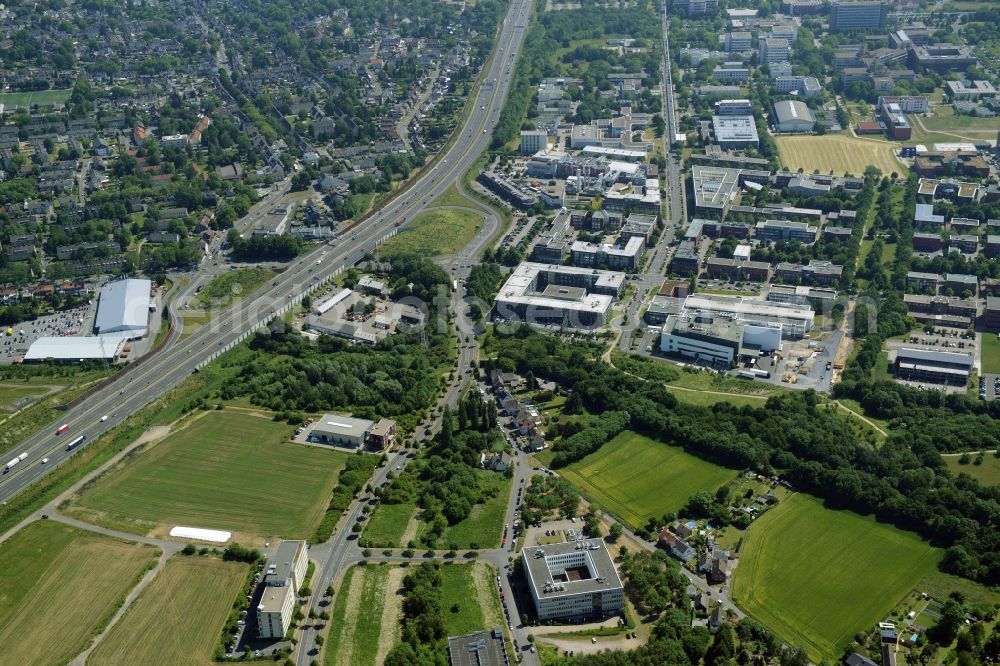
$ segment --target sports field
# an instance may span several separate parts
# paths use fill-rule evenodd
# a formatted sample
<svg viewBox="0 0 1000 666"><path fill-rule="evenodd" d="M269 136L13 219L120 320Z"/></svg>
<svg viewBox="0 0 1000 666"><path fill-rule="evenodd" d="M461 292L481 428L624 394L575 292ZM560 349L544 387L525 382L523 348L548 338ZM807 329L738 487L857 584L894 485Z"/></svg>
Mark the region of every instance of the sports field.
<svg viewBox="0 0 1000 666"><path fill-rule="evenodd" d="M387 256L398 254L415 254L428 257L453 255L468 244L483 225L483 219L480 215L465 210L443 209L430 211L420 215L402 229L382 246L382 253Z"/></svg>
<svg viewBox="0 0 1000 666"><path fill-rule="evenodd" d="M732 587L734 600L752 616L792 645L802 645L812 661L836 660L857 632L870 629L922 579L935 569L941 553L924 543L916 536L851 512L826 509L817 499L797 493L763 515L747 532Z"/></svg>
<svg viewBox="0 0 1000 666"><path fill-rule="evenodd" d="M774 136L777 145L781 163L787 168L793 171L802 168L807 175L817 169L824 175L832 170L835 175L850 173L856 176L861 176L869 165L875 165L886 175L906 172L906 167L897 160L893 153L896 146L885 141L865 139L844 135L827 135L823 136Z"/></svg>
<svg viewBox="0 0 1000 666"><path fill-rule="evenodd" d="M88 666L127 664L213 664L212 655L233 604L247 575L248 565L209 557L192 557L177 555L171 558L115 626L108 633L87 660Z"/></svg>
<svg viewBox="0 0 1000 666"><path fill-rule="evenodd" d="M311 534L327 508L332 488L348 454L289 442L292 427L260 417L233 411L211 411L200 415L162 441L122 463L76 499L69 512L92 521L138 533L164 533L176 525L220 529L234 532L234 540L245 542L266 537L305 538Z"/></svg>
<svg viewBox="0 0 1000 666"><path fill-rule="evenodd" d="M0 658L0 664L45 664L66 663L86 648L90 640L110 619L129 591L139 580L146 569L154 564L160 553L159 548L127 542L87 532L53 521L37 521L25 527L0 546Z"/></svg>
<svg viewBox="0 0 1000 666"><path fill-rule="evenodd" d="M617 436L594 453L560 470L560 474L580 489L583 495L620 518L633 527L640 527L651 517L679 510L693 493L700 490L713 491L736 476L738 472L706 462L687 453L682 450L626 430Z"/></svg>
<svg viewBox="0 0 1000 666"><path fill-rule="evenodd" d="M28 109L33 105L40 105L44 106L59 103L65 103L71 95L72 89L54 89L41 91L4 93L0 94L0 102L8 111L18 108Z"/></svg>

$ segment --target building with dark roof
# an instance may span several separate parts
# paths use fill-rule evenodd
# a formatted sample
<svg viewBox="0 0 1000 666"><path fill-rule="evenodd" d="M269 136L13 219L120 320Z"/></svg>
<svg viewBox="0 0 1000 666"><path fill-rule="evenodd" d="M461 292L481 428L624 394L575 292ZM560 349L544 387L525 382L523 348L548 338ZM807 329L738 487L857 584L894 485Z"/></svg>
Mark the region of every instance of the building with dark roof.
<svg viewBox="0 0 1000 666"><path fill-rule="evenodd" d="M893 366L894 372L897 379L963 386L967 383L973 369L974 359L970 353L949 352L903 347L897 350Z"/></svg>
<svg viewBox="0 0 1000 666"><path fill-rule="evenodd" d="M504 641L502 630L497 627L490 631L482 630L465 635L448 638L448 646L450 666L508 666L510 662Z"/></svg>

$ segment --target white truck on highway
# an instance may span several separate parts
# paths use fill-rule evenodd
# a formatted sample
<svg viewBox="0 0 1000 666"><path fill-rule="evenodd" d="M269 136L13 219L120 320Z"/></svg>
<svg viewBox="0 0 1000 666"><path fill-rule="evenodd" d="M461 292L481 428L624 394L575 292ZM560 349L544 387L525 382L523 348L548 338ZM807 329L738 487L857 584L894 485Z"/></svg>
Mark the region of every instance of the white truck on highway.
<svg viewBox="0 0 1000 666"><path fill-rule="evenodd" d="M15 466L27 458L27 452L25 452L16 457L9 461L6 465L4 469L4 473L8 472Z"/></svg>

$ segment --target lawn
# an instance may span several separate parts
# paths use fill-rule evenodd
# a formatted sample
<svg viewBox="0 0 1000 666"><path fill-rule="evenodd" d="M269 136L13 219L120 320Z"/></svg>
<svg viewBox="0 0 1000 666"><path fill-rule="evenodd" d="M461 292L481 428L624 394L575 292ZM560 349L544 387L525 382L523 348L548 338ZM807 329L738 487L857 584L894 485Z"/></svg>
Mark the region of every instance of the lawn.
<svg viewBox="0 0 1000 666"><path fill-rule="evenodd" d="M191 308L224 308L231 304L233 300L245 297L276 275L275 271L266 268L254 267L233 270L213 278L190 304Z"/></svg>
<svg viewBox="0 0 1000 666"><path fill-rule="evenodd" d="M445 617L446 631L449 636L464 635L486 628L499 627L505 624L496 587L494 570L482 562L465 565L455 564L442 567L442 607Z"/></svg>
<svg viewBox="0 0 1000 666"><path fill-rule="evenodd" d="M1000 485L1000 460L992 454L984 454L982 464L976 465L972 463L964 464L959 464L959 456L942 456L948 468L955 474L964 473L988 486L995 486Z"/></svg>
<svg viewBox="0 0 1000 666"><path fill-rule="evenodd" d="M812 661L837 659L856 633L873 627L922 579L934 570L941 554L914 535L851 512L826 509L817 499L797 493L762 516L747 532L732 588L734 600L751 615L791 644L803 646Z"/></svg>
<svg viewBox="0 0 1000 666"><path fill-rule="evenodd" d="M484 224L481 215L462 210L446 210L434 210L421 214L397 233L382 246L382 254L388 256L399 254L415 254L426 257L454 255L468 244Z"/></svg>
<svg viewBox="0 0 1000 666"><path fill-rule="evenodd" d="M403 545L402 538L411 517L417 509L415 503L410 502L401 504L392 504L380 503L369 520L362 534L362 540L373 547L395 547Z"/></svg>
<svg viewBox="0 0 1000 666"><path fill-rule="evenodd" d="M263 418L229 411L213 411L187 422L186 426L155 445L126 459L89 489L85 489L68 511L89 520L138 533L162 533L177 525L221 529L234 532L237 540L269 537L308 538L326 510L332 488L348 454L289 442L292 427Z"/></svg>
<svg viewBox="0 0 1000 666"><path fill-rule="evenodd" d="M708 407L721 402L726 402L738 407L748 406L755 407L763 407L766 401L766 396L742 395L723 395L695 390L681 390L667 385L667 390L677 398L679 402L691 405ZM744 380L750 385L754 382Z"/></svg>
<svg viewBox="0 0 1000 666"><path fill-rule="evenodd" d="M869 165L874 165L887 175L893 172L905 173L907 168L895 158L894 151L896 146L885 141L864 139L837 134L822 136L775 136L781 163L787 168L794 171L801 168L808 174L817 169L824 175L832 170L837 175L847 173L860 177Z"/></svg>
<svg viewBox="0 0 1000 666"><path fill-rule="evenodd" d="M981 355L982 371L985 374L1000 374L1000 337L994 333L986 331L981 336L981 344L980 351Z"/></svg>
<svg viewBox="0 0 1000 666"><path fill-rule="evenodd" d="M67 663L87 646L92 637L106 625L128 593L159 555L160 549L86 532L70 526L51 521L38 521L23 528L0 546L0 624L0 664L40 664Z"/></svg>
<svg viewBox="0 0 1000 666"><path fill-rule="evenodd" d="M505 475L490 471L477 470L481 489L491 488L494 492L484 504L475 504L469 516L456 524L446 527L438 543L446 546L454 544L463 549L477 545L481 548L491 548L498 547L502 535L505 512L510 493L511 481Z"/></svg>
<svg viewBox="0 0 1000 666"><path fill-rule="evenodd" d="M405 569L387 566L358 566L348 571L338 593L330 622L324 662L327 666L368 666L382 662L377 658L384 655L397 640L399 609L402 598L395 593L405 573ZM383 628L383 619L388 612L387 626Z"/></svg>
<svg viewBox="0 0 1000 666"><path fill-rule="evenodd" d="M680 510L693 493L700 490L714 491L728 481L736 477L737 472L701 460L674 447L626 430L595 452L560 470L560 474L580 489L582 494L635 528L641 527L649 518Z"/></svg>
<svg viewBox="0 0 1000 666"><path fill-rule="evenodd" d="M22 108L26 109L33 105L38 105L45 106L65 103L71 95L72 89L59 89L25 92L4 93L0 94L0 103L5 107L8 112L16 108Z"/></svg>
<svg viewBox="0 0 1000 666"><path fill-rule="evenodd" d="M240 591L248 570L248 565L207 557L192 557L177 555L170 560L98 646L87 661L88 665L140 664L163 663L209 665L213 663L212 655L233 603Z"/></svg>
<svg viewBox="0 0 1000 666"><path fill-rule="evenodd" d="M934 115L927 117L922 117L920 120L928 132L935 132L959 134L973 139L990 138L995 138L997 132L1000 128L1000 118L994 117L977 117L966 115L956 115L950 105L942 105L933 108ZM951 136L950 141L958 141L959 137Z"/></svg>

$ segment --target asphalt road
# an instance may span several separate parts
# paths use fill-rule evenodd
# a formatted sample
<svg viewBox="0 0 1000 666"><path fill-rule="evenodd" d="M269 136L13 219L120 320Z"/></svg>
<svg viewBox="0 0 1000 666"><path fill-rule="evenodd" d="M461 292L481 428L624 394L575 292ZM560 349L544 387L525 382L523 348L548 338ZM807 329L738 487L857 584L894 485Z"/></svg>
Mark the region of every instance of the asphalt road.
<svg viewBox="0 0 1000 666"><path fill-rule="evenodd" d="M397 230L396 223L402 218L409 220L465 173L488 145L493 128L501 110L512 75L516 55L522 43L530 9L528 0L516 0L511 6L497 39L495 50L463 129L443 155L403 192L356 227L349 239L319 246L290 264L276 279L189 336L136 367L11 450L10 459L24 452L27 458L0 478L0 502L5 502L38 480L93 440L174 387L201 366L240 341L310 289L316 281L325 279L356 263ZM66 451L67 442L83 434L88 439L74 451ZM61 423L70 426L63 435L54 435Z"/></svg>

